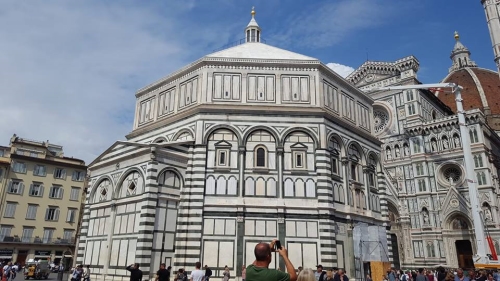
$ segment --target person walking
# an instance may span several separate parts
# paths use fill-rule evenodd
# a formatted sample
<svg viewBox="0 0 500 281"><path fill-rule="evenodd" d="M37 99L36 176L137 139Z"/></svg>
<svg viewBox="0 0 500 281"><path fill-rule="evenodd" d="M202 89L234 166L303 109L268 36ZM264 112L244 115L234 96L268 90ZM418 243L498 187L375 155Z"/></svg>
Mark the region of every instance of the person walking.
<svg viewBox="0 0 500 281"><path fill-rule="evenodd" d="M91 275L90 267L91 266L87 265L83 272L83 281L90 281L90 273Z"/></svg>
<svg viewBox="0 0 500 281"><path fill-rule="evenodd" d="M224 271L223 274L223 281L229 281L230 277L230 272L228 267L226 266Z"/></svg>
<svg viewBox="0 0 500 281"><path fill-rule="evenodd" d="M130 281L142 281L143 275L142 269L141 271L139 268L139 264L137 263L130 265L125 269L128 270L130 273Z"/></svg>

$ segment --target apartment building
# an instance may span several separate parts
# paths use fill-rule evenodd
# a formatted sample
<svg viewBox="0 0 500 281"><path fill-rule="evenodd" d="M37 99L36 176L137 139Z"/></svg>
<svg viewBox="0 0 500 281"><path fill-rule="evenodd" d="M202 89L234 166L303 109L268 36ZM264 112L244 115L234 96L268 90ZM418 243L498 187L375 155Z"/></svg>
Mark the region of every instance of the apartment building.
<svg viewBox="0 0 500 281"><path fill-rule="evenodd" d="M0 147L0 172L1 177L0 234L0 260L9 260L23 264L28 259L44 259L57 264L71 264L75 249L76 236L78 232L80 213L84 199L87 168L82 160L70 157L65 157L62 146L49 143L49 141L39 141L24 139L15 135L11 138L9 147Z"/></svg>

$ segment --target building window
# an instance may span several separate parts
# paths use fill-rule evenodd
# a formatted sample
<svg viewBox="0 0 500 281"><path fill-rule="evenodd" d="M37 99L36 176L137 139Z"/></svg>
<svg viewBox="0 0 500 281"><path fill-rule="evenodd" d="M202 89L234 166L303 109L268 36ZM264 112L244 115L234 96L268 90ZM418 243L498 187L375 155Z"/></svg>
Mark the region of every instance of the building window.
<svg viewBox="0 0 500 281"><path fill-rule="evenodd" d="M475 168L478 168L483 167L483 163L482 156L481 154L477 154L475 155L474 156L474 160Z"/></svg>
<svg viewBox="0 0 500 281"><path fill-rule="evenodd" d="M4 241L5 237L7 237L11 236L11 234L12 226L6 225L1 225L0 230L0 241Z"/></svg>
<svg viewBox="0 0 500 281"><path fill-rule="evenodd" d="M478 185L487 185L487 183L486 176L484 172L481 172L477 173L477 181Z"/></svg>
<svg viewBox="0 0 500 281"><path fill-rule="evenodd" d="M52 186L50 190L49 197L50 198L58 199L62 199L63 195L63 188L60 186Z"/></svg>
<svg viewBox="0 0 500 281"><path fill-rule="evenodd" d="M30 189L29 194L31 196L42 197L43 195L43 190L44 188L42 184L40 183L34 183L30 185Z"/></svg>
<svg viewBox="0 0 500 281"><path fill-rule="evenodd" d="M474 128L473 128L469 129L469 131L470 139L471 143L477 143L479 142L477 130Z"/></svg>
<svg viewBox="0 0 500 281"><path fill-rule="evenodd" d="M74 201L78 201L79 200L79 196L80 192L81 189L77 187L72 187L71 189L70 200Z"/></svg>
<svg viewBox="0 0 500 281"><path fill-rule="evenodd" d="M75 222L76 218L77 210L78 209L70 208L68 210L66 222L72 223Z"/></svg>
<svg viewBox="0 0 500 281"><path fill-rule="evenodd" d="M75 181L84 181L85 173L86 172L80 171L74 171L72 176L72 180Z"/></svg>
<svg viewBox="0 0 500 281"><path fill-rule="evenodd" d="M374 187L375 186L374 173L370 172L371 173L368 173L369 186L372 187Z"/></svg>
<svg viewBox="0 0 500 281"><path fill-rule="evenodd" d="M228 167L229 165L229 149L217 149L216 152L217 152L216 161L216 166L223 167Z"/></svg>
<svg viewBox="0 0 500 281"><path fill-rule="evenodd" d="M411 90L407 90L406 93L407 101L413 101L414 99L413 91Z"/></svg>
<svg viewBox="0 0 500 281"><path fill-rule="evenodd" d="M73 240L74 230L71 230L65 229L63 235L63 240L67 241L71 241Z"/></svg>
<svg viewBox="0 0 500 281"><path fill-rule="evenodd" d="M338 159L336 155L335 155L331 157L331 165L332 173L336 175L339 175Z"/></svg>
<svg viewBox="0 0 500 281"><path fill-rule="evenodd" d="M415 258L420 258L424 257L423 248L423 242L421 241L413 241L413 245L414 255Z"/></svg>
<svg viewBox="0 0 500 281"><path fill-rule="evenodd" d="M27 243L29 243L31 240L33 236L34 227L24 227L23 230L22 238L22 242Z"/></svg>
<svg viewBox="0 0 500 281"><path fill-rule="evenodd" d="M59 217L59 215L60 211L58 207L49 207L46 209L45 220L48 221L58 221Z"/></svg>
<svg viewBox="0 0 500 281"><path fill-rule="evenodd" d="M12 170L17 173L26 173L26 164L22 162L17 162L17 161L12 164Z"/></svg>
<svg viewBox="0 0 500 281"><path fill-rule="evenodd" d="M53 239L54 229L52 228L44 228L43 243L48 243L52 241Z"/></svg>
<svg viewBox="0 0 500 281"><path fill-rule="evenodd" d="M10 181L8 189L8 193L16 194L21 195L23 194L24 188L24 183L20 181L15 180L11 180L13 181Z"/></svg>
<svg viewBox="0 0 500 281"><path fill-rule="evenodd" d="M38 176L46 176L46 167L42 165L35 165L35 167L33 171L33 175Z"/></svg>
<svg viewBox="0 0 500 281"><path fill-rule="evenodd" d="M65 179L66 177L66 173L65 169L60 168L56 168L54 171L54 178L59 179Z"/></svg>
<svg viewBox="0 0 500 281"><path fill-rule="evenodd" d="M413 142L413 152L415 153L419 153L421 152L421 148L420 141L419 139L414 139Z"/></svg>
<svg viewBox="0 0 500 281"><path fill-rule="evenodd" d="M408 115L415 115L416 113L415 105L412 103L413 104L409 104L408 107Z"/></svg>
<svg viewBox="0 0 500 281"><path fill-rule="evenodd" d="M351 179L355 181L357 180L357 164L353 163L351 165Z"/></svg>
<svg viewBox="0 0 500 281"><path fill-rule="evenodd" d="M416 164L416 172L417 176L419 176L424 175L424 171L423 164L419 163L420 164Z"/></svg>
<svg viewBox="0 0 500 281"><path fill-rule="evenodd" d="M427 191L426 188L426 184L425 180L421 179L422 180L418 180L418 184L419 192L423 192Z"/></svg>
<svg viewBox="0 0 500 281"><path fill-rule="evenodd" d="M267 167L267 151L264 147L260 146L258 146L255 150L255 167L258 167L263 168Z"/></svg>
<svg viewBox="0 0 500 281"><path fill-rule="evenodd" d="M6 205L4 215L4 217L9 218L14 218L16 209L17 203L13 202L7 202Z"/></svg>
<svg viewBox="0 0 500 281"><path fill-rule="evenodd" d="M26 219L33 220L37 219L36 218L38 205L32 204L28 204L27 212L26 215Z"/></svg>
<svg viewBox="0 0 500 281"><path fill-rule="evenodd" d="M296 169L305 169L306 167L306 165L305 160L306 162L305 155L306 155L305 151L293 151L292 155L293 159L293 168Z"/></svg>

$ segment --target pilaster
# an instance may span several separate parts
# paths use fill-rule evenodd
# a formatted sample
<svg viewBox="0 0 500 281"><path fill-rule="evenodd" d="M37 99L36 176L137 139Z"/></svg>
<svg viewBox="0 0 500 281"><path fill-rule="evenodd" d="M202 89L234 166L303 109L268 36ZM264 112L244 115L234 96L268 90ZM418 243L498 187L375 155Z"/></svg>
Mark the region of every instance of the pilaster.
<svg viewBox="0 0 500 281"><path fill-rule="evenodd" d="M318 202L318 206L321 208L333 208L333 193L331 181L331 169L330 156L329 152L324 149L318 149L315 151L316 157L316 163L317 179L316 186Z"/></svg>
<svg viewBox="0 0 500 281"><path fill-rule="evenodd" d="M175 246L175 253L173 265L174 268L184 268L188 270L192 269L197 261L201 261L202 243L203 207L205 183L206 151L206 145L196 145L189 148L189 153L188 168L186 172L186 177L184 187L181 193L179 207L177 222L177 230Z"/></svg>

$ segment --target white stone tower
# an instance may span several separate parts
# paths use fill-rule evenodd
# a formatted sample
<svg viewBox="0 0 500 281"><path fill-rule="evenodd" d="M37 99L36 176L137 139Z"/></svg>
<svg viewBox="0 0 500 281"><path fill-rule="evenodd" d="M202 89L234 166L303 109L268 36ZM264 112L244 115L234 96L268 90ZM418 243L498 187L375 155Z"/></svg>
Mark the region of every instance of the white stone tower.
<svg viewBox="0 0 500 281"><path fill-rule="evenodd" d="M500 0L480 0L485 10L488 25L492 42L496 65L500 73Z"/></svg>
<svg viewBox="0 0 500 281"><path fill-rule="evenodd" d="M252 42L261 42L260 38L261 36L261 30L255 19L255 15L256 13L254 8L252 8L252 13L251 11L252 18L251 20L245 29L246 39L245 43Z"/></svg>

